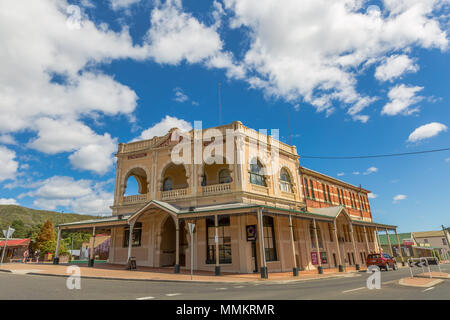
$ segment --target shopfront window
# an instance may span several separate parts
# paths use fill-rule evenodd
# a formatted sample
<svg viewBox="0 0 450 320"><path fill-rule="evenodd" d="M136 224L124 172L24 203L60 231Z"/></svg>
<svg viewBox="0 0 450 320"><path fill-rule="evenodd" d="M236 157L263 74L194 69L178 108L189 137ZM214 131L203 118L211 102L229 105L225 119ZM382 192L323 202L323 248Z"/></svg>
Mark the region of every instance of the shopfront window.
<svg viewBox="0 0 450 320"><path fill-rule="evenodd" d="M276 261L277 259L276 245L275 241L274 226L274 220L272 217L268 216L263 216L264 241L265 253L266 257L266 261Z"/></svg>
<svg viewBox="0 0 450 320"><path fill-rule="evenodd" d="M141 245L142 223L138 222L136 222L133 229L132 240L132 246L135 247L141 246ZM129 243L129 234L130 230L127 226L124 231L124 236L123 247L128 247Z"/></svg>
<svg viewBox="0 0 450 320"><path fill-rule="evenodd" d="M218 217L218 233L219 255L219 263L221 264L232 263L231 247L230 224L230 217ZM215 234L215 224L214 217L207 217L206 220L206 226L207 248L207 257L206 264L214 264L216 261Z"/></svg>

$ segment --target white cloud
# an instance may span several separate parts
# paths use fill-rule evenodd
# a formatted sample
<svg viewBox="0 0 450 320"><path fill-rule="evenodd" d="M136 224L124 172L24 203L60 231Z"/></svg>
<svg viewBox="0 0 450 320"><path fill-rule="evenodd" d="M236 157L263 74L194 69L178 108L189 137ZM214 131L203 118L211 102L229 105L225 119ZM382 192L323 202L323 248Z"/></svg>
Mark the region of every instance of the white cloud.
<svg viewBox="0 0 450 320"><path fill-rule="evenodd" d="M38 133L35 147L39 149L52 149L43 152L79 151L86 143L82 145L73 141L71 137L67 137L69 144L62 147L64 137L55 137L61 144L55 147L44 146L43 137L47 135L47 140L51 140L44 126L39 126L40 122L50 119L64 123L69 122L80 127L87 127L80 119L91 117L95 119L103 115L113 116L120 114L131 115L137 104L137 94L128 87L119 83L111 76L102 73L95 68L99 64L122 58L144 59L147 55L146 47L134 46L127 28L119 32L111 31L106 24L97 25L90 21L76 6L69 7L65 0L43 1L16 0L18 1L0 1L0 36L3 46L9 50L0 50L0 127L0 133L11 133L26 130ZM103 168L85 165L92 157L83 159L83 164L78 167L103 173ZM94 145L108 144L111 139L108 134L104 134L104 143L99 142L99 137L94 138ZM74 155L72 163L77 167L78 159ZM110 165L112 160L108 159L106 166ZM87 154L80 151L78 156Z"/></svg>
<svg viewBox="0 0 450 320"><path fill-rule="evenodd" d="M87 214L100 215L111 213L109 206L113 204L113 194L104 190L105 185L112 181L108 181L103 183L95 183L90 180L75 180L71 177L63 176L55 176L35 183L30 186L33 190L19 195L19 199L26 197L34 197L33 205L40 208L48 210L55 210L59 207L64 207L68 211Z"/></svg>
<svg viewBox="0 0 450 320"><path fill-rule="evenodd" d="M183 60L185 60L190 63L196 63L215 56L221 51L223 45L219 35L216 31L216 26L207 26L196 19L189 13L183 12L182 7L181 0L169 0L154 9L151 14L151 27L147 35L150 46L150 55L159 63L177 64Z"/></svg>
<svg viewBox="0 0 450 320"><path fill-rule="evenodd" d="M189 100L189 97L185 94L181 88L178 87L174 89L175 98L174 96L173 100L181 103L185 102Z"/></svg>
<svg viewBox="0 0 450 320"><path fill-rule="evenodd" d="M437 135L441 132L443 132L447 131L447 126L441 123L436 122L432 122L425 125L423 125L417 128L409 135L408 140L410 142L416 142L425 139L433 137Z"/></svg>
<svg viewBox="0 0 450 320"><path fill-rule="evenodd" d="M14 151L7 148L3 146L0 146L0 182L6 180L15 178L17 170L19 165L17 161L15 161L16 155Z"/></svg>
<svg viewBox="0 0 450 320"><path fill-rule="evenodd" d="M280 97L292 102L301 99L315 106L318 111L333 112L334 101L349 106L348 114L356 120L364 122L368 121L368 116L360 113L376 99L357 92L357 80L356 75L368 65L381 61L388 55L414 47L446 49L448 44L445 31L441 30L437 17L433 16L433 9L443 2L438 0L383 1L383 13L375 6L366 7L367 2L358 0L303 0L300 6L297 0L274 1L266 0L224 0L225 8L233 14L231 28L241 28L250 35L250 44L243 61L247 74L246 78L252 87L262 89L269 96Z"/></svg>
<svg viewBox="0 0 450 320"><path fill-rule="evenodd" d="M133 140L133 141L149 139L153 138L155 136L162 136L166 134L169 130L173 128L177 128L183 131L189 131L193 129L190 123L182 119L180 119L166 115L166 117L151 127L143 131L139 137Z"/></svg>
<svg viewBox="0 0 450 320"><path fill-rule="evenodd" d="M8 134L2 134L4 135L0 135L0 143L12 145L16 145L17 143L12 135Z"/></svg>
<svg viewBox="0 0 450 320"><path fill-rule="evenodd" d="M394 87L389 90L388 96L391 101L384 106L382 110L381 114L392 115L402 114L405 115L409 115L419 111L419 107L413 108L409 107L421 101L424 98L420 96L416 96L416 93L422 90L423 87L416 86L412 87L408 87L403 84Z"/></svg>
<svg viewBox="0 0 450 320"><path fill-rule="evenodd" d="M399 77L403 74L407 72L415 73L419 70L419 66L411 59L406 55L393 55L388 58L384 60L382 64L377 67L375 74L375 78L381 81L392 80Z"/></svg>
<svg viewBox="0 0 450 320"><path fill-rule="evenodd" d="M378 172L378 168L377 168L373 166L371 167L370 167L362 174L366 175L370 175L369 174Z"/></svg>
<svg viewBox="0 0 450 320"><path fill-rule="evenodd" d="M110 0L110 3L113 10L125 9L136 3L137 3L141 0Z"/></svg>
<svg viewBox="0 0 450 320"><path fill-rule="evenodd" d="M343 172L341 172L336 175L338 176L341 177L339 176L343 176L346 174Z"/></svg>
<svg viewBox="0 0 450 320"><path fill-rule="evenodd" d="M373 193L368 193L368 198L370 199L374 199L378 197L378 195Z"/></svg>
<svg viewBox="0 0 450 320"><path fill-rule="evenodd" d="M112 166L113 162L112 154L117 150L117 140L112 138L108 133L101 135L96 134L93 130L79 121L62 120L56 120L48 118L40 118L35 123L35 127L38 132L38 137L27 145L32 148L48 154L54 154L62 152L75 152L68 156L73 166L79 169L88 170L103 174Z"/></svg>
<svg viewBox="0 0 450 320"><path fill-rule="evenodd" d="M83 7L90 8L95 8L95 4L93 4L91 0L81 0L80 3Z"/></svg>
<svg viewBox="0 0 450 320"><path fill-rule="evenodd" d="M359 175L361 173L359 171L358 171L351 172L355 175Z"/></svg>
<svg viewBox="0 0 450 320"><path fill-rule="evenodd" d="M402 194L400 194L396 195L393 199L393 202L396 203L399 201L403 200L407 198L407 196Z"/></svg>
<svg viewBox="0 0 450 320"><path fill-rule="evenodd" d="M12 198L0 198L0 205L16 205L18 204L16 200L17 199Z"/></svg>
<svg viewBox="0 0 450 320"><path fill-rule="evenodd" d="M445 161L446 162L450 162L450 158L446 158Z"/></svg>

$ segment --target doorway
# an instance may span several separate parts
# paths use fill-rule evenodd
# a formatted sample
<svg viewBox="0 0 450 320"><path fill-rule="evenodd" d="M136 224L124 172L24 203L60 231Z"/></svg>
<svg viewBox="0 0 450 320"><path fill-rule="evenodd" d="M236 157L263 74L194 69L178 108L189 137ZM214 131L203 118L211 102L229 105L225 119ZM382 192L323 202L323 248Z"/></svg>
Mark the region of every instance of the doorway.
<svg viewBox="0 0 450 320"><path fill-rule="evenodd" d="M251 241L251 250L252 254L251 257L253 268L253 272L256 273L258 272L257 254L256 243L256 241Z"/></svg>
<svg viewBox="0 0 450 320"><path fill-rule="evenodd" d="M163 225L161 232L162 236L160 248L160 266L175 266L176 244L176 231L175 224L172 218L169 215Z"/></svg>

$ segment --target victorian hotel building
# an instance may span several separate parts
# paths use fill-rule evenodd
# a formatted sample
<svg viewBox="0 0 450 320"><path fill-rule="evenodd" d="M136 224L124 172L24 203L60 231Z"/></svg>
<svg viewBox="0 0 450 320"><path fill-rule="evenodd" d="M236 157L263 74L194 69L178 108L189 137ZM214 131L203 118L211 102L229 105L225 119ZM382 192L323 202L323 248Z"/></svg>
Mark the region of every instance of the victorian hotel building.
<svg viewBox="0 0 450 320"><path fill-rule="evenodd" d="M340 271L351 268L360 269L369 253L380 252L378 232L397 231L395 226L373 222L368 196L369 191L301 166L296 147L282 143L272 137L244 126L241 122L237 121L230 124L208 129L194 129L185 134L173 128L164 136L118 145L114 200L111 217L59 225L57 250L54 263L58 263L59 242L62 230L90 230L93 234L111 232L111 242L108 262L132 269L140 266L173 268L175 273L190 268L192 252L194 270L212 271L219 276L221 272L244 273L260 272L264 279L272 272L292 272L296 275L304 270L315 270L320 273L329 268L336 268ZM128 180L134 178L138 184L138 195L125 195ZM195 224L192 244L188 224ZM186 161L174 161L174 153L181 157ZM91 252L89 265L93 266L94 258ZM217 146L223 147L223 154L218 152ZM213 157L204 159L208 151ZM200 156L194 151L200 146ZM259 146L259 151L255 152L253 146Z"/></svg>

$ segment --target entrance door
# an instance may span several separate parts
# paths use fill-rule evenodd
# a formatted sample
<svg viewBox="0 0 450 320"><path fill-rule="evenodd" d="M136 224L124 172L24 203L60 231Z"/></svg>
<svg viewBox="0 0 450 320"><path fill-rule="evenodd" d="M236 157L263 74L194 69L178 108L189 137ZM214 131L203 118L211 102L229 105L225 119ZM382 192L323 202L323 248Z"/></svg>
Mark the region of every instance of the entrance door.
<svg viewBox="0 0 450 320"><path fill-rule="evenodd" d="M257 254L256 243L256 241L252 241L251 244L252 258L252 264L254 269L253 272L258 272Z"/></svg>
<svg viewBox="0 0 450 320"><path fill-rule="evenodd" d="M162 228L162 236L160 248L160 266L173 266L175 263L176 241L176 231L174 222L172 218L168 217L165 222Z"/></svg>

